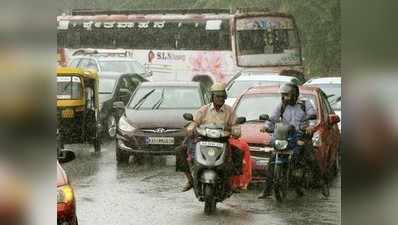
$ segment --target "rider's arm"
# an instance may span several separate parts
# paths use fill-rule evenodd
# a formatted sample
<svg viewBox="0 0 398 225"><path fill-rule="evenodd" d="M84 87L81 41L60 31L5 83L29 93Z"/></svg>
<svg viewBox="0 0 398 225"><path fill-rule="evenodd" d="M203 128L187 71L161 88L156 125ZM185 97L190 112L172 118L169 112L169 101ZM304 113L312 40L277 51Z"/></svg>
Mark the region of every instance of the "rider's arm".
<svg viewBox="0 0 398 225"><path fill-rule="evenodd" d="M202 123L203 119L205 115L204 116L204 112L203 108L202 108L198 110L194 117L192 122L188 125L187 130L188 135L192 135L193 134L193 130Z"/></svg>
<svg viewBox="0 0 398 225"><path fill-rule="evenodd" d="M269 128L270 129L274 129L275 124L278 120L280 116L281 112L281 104L283 103L281 103L277 105L274 109L270 117L270 120L269 121L265 121L265 127Z"/></svg>

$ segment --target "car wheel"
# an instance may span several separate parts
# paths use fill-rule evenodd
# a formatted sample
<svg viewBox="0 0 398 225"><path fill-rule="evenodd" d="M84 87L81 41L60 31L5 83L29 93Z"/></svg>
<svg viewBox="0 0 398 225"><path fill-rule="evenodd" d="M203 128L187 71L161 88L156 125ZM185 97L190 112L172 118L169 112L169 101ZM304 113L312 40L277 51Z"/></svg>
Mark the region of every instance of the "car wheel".
<svg viewBox="0 0 398 225"><path fill-rule="evenodd" d="M114 115L110 115L110 117L109 115L106 121L107 121L107 130L106 130L108 137L112 139L115 138L116 134L117 125L116 123L116 119Z"/></svg>
<svg viewBox="0 0 398 225"><path fill-rule="evenodd" d="M122 151L118 146L116 142L116 147L115 151L116 155L116 159L117 163L121 164L122 163L128 163L129 159L129 155L130 156L127 152Z"/></svg>

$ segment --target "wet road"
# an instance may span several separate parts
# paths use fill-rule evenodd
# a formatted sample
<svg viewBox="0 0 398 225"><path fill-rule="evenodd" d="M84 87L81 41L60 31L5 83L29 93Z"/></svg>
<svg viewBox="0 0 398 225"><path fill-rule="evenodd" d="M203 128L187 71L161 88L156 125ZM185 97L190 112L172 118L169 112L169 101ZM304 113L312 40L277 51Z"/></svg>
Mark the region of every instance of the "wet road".
<svg viewBox="0 0 398 225"><path fill-rule="evenodd" d="M108 142L103 145L101 154L93 154L93 149L87 146L75 145L66 147L73 150L76 154L76 159L63 165L74 187L77 200L77 213L80 225L116 225L155 224L180 225L223 224L227 225L238 224L248 224L252 225L259 224L276 225L341 224L341 195L340 176L332 183L331 194L328 199L323 199L318 191L307 192L304 197L296 199L293 192L285 203L277 203L275 199L257 200L260 191L253 188L233 196L222 203L217 204L217 210L214 216L206 216L203 212L203 204L196 199L192 191L181 194L180 190L185 182L183 174L175 172L175 160L173 156L164 157L164 156L147 158L144 163L138 164L131 161L128 165L117 166L115 158L114 142Z"/></svg>

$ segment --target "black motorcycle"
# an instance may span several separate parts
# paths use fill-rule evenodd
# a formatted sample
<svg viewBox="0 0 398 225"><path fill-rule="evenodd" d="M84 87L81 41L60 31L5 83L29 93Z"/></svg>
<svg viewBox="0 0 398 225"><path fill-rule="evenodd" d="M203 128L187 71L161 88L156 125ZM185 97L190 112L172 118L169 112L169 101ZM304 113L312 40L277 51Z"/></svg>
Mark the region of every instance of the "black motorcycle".
<svg viewBox="0 0 398 225"><path fill-rule="evenodd" d="M196 128L194 138L194 146L192 154L193 159L192 162L191 170L193 177L193 187L195 195L199 201L205 202L204 209L205 214L212 214L216 209L217 202L221 202L231 196L233 192L230 185L230 180L234 173L234 166L232 154L228 141L230 133L224 130L224 126L213 124L204 124ZM193 116L188 113L184 114L184 118L189 121L193 121ZM237 123L243 123L246 119L242 117L237 119Z"/></svg>
<svg viewBox="0 0 398 225"><path fill-rule="evenodd" d="M304 187L307 188L312 181L312 172L308 165L297 159L297 154L294 158L294 149L297 144L297 139L293 137L297 131L293 126L285 124L279 121L275 125L274 129L267 128L265 132L273 133L273 147L274 149L273 154L276 159L270 162L273 167L273 187L275 198L280 202L284 200L287 196L289 189L294 189L297 195L302 196ZM309 121L316 119L316 116L312 115L307 117L300 128L303 132L309 124ZM259 120L269 120L269 115L261 115Z"/></svg>

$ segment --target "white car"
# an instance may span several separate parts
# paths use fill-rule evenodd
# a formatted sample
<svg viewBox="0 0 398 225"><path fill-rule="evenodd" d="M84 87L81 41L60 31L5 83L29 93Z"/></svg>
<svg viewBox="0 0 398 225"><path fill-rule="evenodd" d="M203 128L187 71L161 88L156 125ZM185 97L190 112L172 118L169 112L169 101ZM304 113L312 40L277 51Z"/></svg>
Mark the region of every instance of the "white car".
<svg viewBox="0 0 398 225"><path fill-rule="evenodd" d="M341 77L323 77L321 78L315 78L311 79L304 84L304 85L309 86L315 86L321 88L328 98L328 100L331 106L335 113L339 116L341 121ZM341 122L339 122L338 124L340 131L341 129Z"/></svg>
<svg viewBox="0 0 398 225"><path fill-rule="evenodd" d="M226 100L225 104L232 106L235 102L238 97L246 90L251 87L258 86L264 86L279 85L285 83L292 82L298 84L299 80L295 77L291 76L287 76L265 73L262 75L258 74L254 75L242 75L233 80L230 81L227 86L226 89L228 97Z"/></svg>

